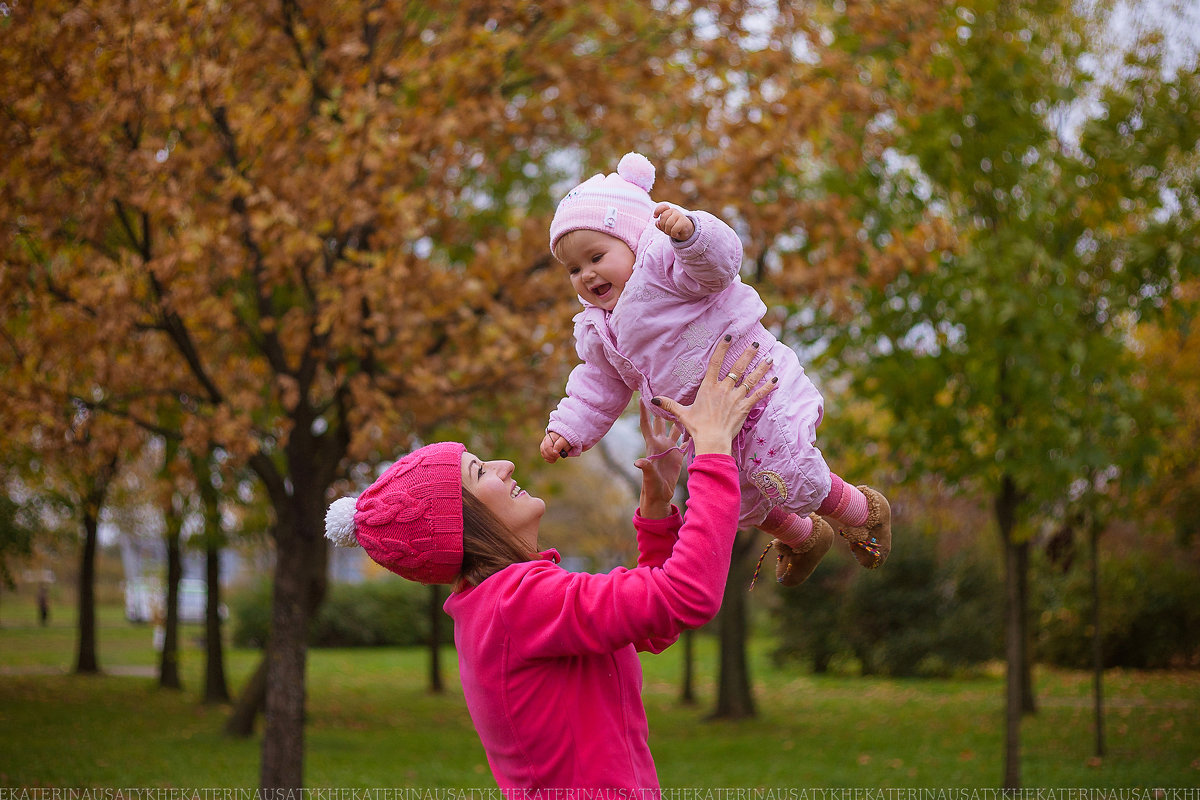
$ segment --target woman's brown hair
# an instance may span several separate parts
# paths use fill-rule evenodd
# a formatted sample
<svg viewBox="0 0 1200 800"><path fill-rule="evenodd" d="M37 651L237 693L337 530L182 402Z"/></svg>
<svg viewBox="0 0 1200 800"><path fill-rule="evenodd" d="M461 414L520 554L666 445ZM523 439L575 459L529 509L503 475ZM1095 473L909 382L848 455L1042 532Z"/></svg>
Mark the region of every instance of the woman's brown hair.
<svg viewBox="0 0 1200 800"><path fill-rule="evenodd" d="M515 542L515 537L511 530L502 522L476 497L464 488L462 492L463 506L463 557L460 583L478 584L491 575L512 564L532 560L536 555L525 551Z"/></svg>

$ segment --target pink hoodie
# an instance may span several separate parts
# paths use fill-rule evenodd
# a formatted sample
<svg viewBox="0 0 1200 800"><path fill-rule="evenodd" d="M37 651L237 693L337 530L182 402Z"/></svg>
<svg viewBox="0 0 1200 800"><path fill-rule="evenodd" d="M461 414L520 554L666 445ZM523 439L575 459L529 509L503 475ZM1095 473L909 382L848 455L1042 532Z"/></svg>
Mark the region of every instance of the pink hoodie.
<svg viewBox="0 0 1200 800"><path fill-rule="evenodd" d="M572 573L560 568L555 551L543 553L543 559L511 565L475 586L452 594L443 607L455 622L455 638L465 699L500 789L572 788L657 789L659 784L648 742L648 728L641 696L641 667L636 651L662 652L683 630L707 623L719 610L736 530L739 493L735 464L728 455L699 455L689 469L690 496L685 523L676 511L664 521L634 517L639 547L638 567L601 574Z"/></svg>

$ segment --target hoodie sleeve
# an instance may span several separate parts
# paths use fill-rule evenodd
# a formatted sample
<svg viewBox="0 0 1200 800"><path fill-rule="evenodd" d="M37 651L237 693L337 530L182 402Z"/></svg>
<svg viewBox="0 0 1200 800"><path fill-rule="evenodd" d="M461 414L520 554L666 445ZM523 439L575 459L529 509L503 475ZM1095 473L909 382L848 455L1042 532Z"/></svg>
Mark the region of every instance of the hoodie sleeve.
<svg viewBox="0 0 1200 800"><path fill-rule="evenodd" d="M513 645L519 656L529 659L612 652L631 643L657 652L686 630L708 623L719 610L730 563L731 548L737 528L740 494L736 464L729 455L699 455L689 468L689 498L686 517L668 556L658 565L643 564L633 569L619 568L607 574L570 573L550 563L535 563L499 596L498 612L513 632Z"/></svg>
<svg viewBox="0 0 1200 800"><path fill-rule="evenodd" d="M637 534L639 567L661 567L670 556L677 540L683 520L677 508L673 505L670 516L660 519L648 519L635 512L633 523ZM633 642L636 650L656 653L660 653L675 642L679 636L679 631L672 635Z"/></svg>
<svg viewBox="0 0 1200 800"><path fill-rule="evenodd" d="M565 396L550 416L547 431L562 435L570 445L569 455L575 457L595 445L608 431L630 402L633 393L603 356L601 343L593 340L596 334L583 326L577 326L578 353L583 361L572 370L566 385Z"/></svg>
<svg viewBox="0 0 1200 800"><path fill-rule="evenodd" d="M678 290L686 296L699 297L717 293L728 287L739 275L743 253L741 241L731 227L713 214L703 211L685 211L695 226L694 235L684 242L676 242L664 236L673 252L662 256L674 262L673 267L666 272Z"/></svg>

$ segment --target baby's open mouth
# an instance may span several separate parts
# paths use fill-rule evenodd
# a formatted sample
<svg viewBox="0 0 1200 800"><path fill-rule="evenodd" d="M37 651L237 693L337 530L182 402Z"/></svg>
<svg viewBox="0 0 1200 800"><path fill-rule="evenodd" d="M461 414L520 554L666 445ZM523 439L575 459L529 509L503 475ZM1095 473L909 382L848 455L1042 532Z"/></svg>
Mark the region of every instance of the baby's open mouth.
<svg viewBox="0 0 1200 800"><path fill-rule="evenodd" d="M592 290L593 295L602 299L612 290L612 283L606 283L595 287Z"/></svg>

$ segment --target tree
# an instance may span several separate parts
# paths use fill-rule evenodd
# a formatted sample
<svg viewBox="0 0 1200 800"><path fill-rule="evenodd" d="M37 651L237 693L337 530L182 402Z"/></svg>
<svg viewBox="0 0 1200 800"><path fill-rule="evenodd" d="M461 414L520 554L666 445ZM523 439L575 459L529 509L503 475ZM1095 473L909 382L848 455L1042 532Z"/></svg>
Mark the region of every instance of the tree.
<svg viewBox="0 0 1200 800"><path fill-rule="evenodd" d="M491 7L353 2L242 4L218 15L201 3L80 6L62 1L5 8L0 135L9 158L0 170L8 298L33 297L88 327L36 325L36 334L99 364L99 379L67 387L89 410L133 421L199 454L217 445L255 472L272 504L277 558L261 781L265 789L302 784L304 631L324 592L326 554L320 524L330 488L358 462L387 459L435 431L462 431L487 416L496 424L544 414L550 384L561 385L571 301L545 249L545 228L553 198L588 166L608 171L622 151L637 148L660 154L661 195L698 208L723 202L751 239L750 264L803 220L861 252L839 196L802 197L807 154L817 148L826 163L857 159L859 136L882 147L888 130L870 122L896 105L924 109L941 102L937 78L923 78L946 3L844 3L845 11L759 8L738 3L685 2L663 9L631 2L513 4ZM929 236L897 228L893 246L871 249L880 275L897 269ZM821 262L824 292L858 280L856 259ZM848 45L818 58L831 25ZM894 99L884 89L896 74L910 90Z"/></svg>
<svg viewBox="0 0 1200 800"><path fill-rule="evenodd" d="M24 539L20 528L26 527L31 545L35 528L46 527L53 518L65 527L78 526L80 544L78 589L77 642L74 671L85 675L98 673L95 595L95 563L101 515L127 452L136 447L141 437L138 431L118 420L97 417L80 397L66 389L70 380L78 381L80 395L95 389L96 369L78 349L55 347L53 337L43 338L40 332L76 322L88 322L48 308L45 298L38 299L8 291L18 272L5 263L0 274L0 295L6 299L4 321L0 328L5 347L0 386L0 422L6 432L4 451L14 460L5 463L5 473L20 485L20 506L13 521L20 523L11 535L19 546ZM12 486L6 485L4 489L11 503Z"/></svg>
<svg viewBox="0 0 1200 800"><path fill-rule="evenodd" d="M220 555L226 540L221 523L221 506L217 483L221 479L215 454L210 453L203 456L191 455L191 468L197 484L203 520L203 544L205 552L206 603L205 614L205 650L206 654L204 704L216 704L229 702L230 698L225 672L221 610L222 604L220 573Z"/></svg>
<svg viewBox="0 0 1200 800"><path fill-rule="evenodd" d="M168 442L163 452L163 462L160 467L158 485L160 493L158 505L162 512L164 523L163 540L166 556L166 571L163 589L163 643L160 655L159 676L159 687L169 689L183 689L178 667L179 606L179 591L183 568L182 553L182 536L190 492L181 492L174 479L174 474L177 469L178 447L175 442Z"/></svg>
<svg viewBox="0 0 1200 800"><path fill-rule="evenodd" d="M1200 283L1193 282L1180 288L1178 307L1169 308L1161 319L1140 326L1137 337L1139 359L1146 377L1147 391L1158 405L1174 409L1171 431L1153 457L1149 468L1153 479L1140 495L1140 513L1149 519L1157 519L1169 529L1182 544L1190 544L1200 529L1200 467L1193 455L1200 450L1200 368L1192 356L1200 345L1200 328L1195 323L1195 309L1200 297Z"/></svg>
<svg viewBox="0 0 1200 800"><path fill-rule="evenodd" d="M17 501L13 499L12 494L15 488L6 474L0 473L0 588L12 589L15 585L11 563L30 557L33 551L33 543L36 533L33 515Z"/></svg>
<svg viewBox="0 0 1200 800"><path fill-rule="evenodd" d="M1168 182L1181 198L1195 196L1154 154L1190 153L1196 142L1192 110L1163 127L1135 125L1125 109L1150 113L1150 104L1127 103L1153 87L1147 75L1108 97L1109 115L1091 121L1076 147L1064 125L1062 111L1088 79L1081 57L1092 44L1070 4L1055 1L962 4L960 35L948 43L969 81L960 109L947 109L909 122L899 150L917 158L899 182L909 203L923 196L946 213L961 235L957 249L944 252L936 270L906 272L885 289L863 291L858 300L860 313L833 353L855 368L855 390L891 411L893 444L909 454L902 466L913 474L937 474L955 484L980 488L990 495L1005 554L1007 695L1004 783L1019 786L1019 724L1028 696L1026 609L1030 521L1038 508L1066 497L1073 481L1120 461L1116 448L1152 433L1130 413L1138 393L1128 338L1131 317L1151 312L1169 299L1171 286L1195 267L1163 234L1182 225L1180 215L1163 214L1161 188ZM1100 416L1130 427L1121 441L1085 436ZM1149 94L1163 97L1184 87L1160 85ZM1195 228L1183 224L1183 240L1194 240ZM1138 175L1154 174L1153 189Z"/></svg>
<svg viewBox="0 0 1200 800"><path fill-rule="evenodd" d="M757 716L757 711L752 690L752 683L747 657L748 626L746 621L748 610L747 588L750 584L755 565L755 557L762 551L755 531L739 530L734 540L730 570L717 620L719 636L719 653L716 703L711 716L715 719L739 719Z"/></svg>

